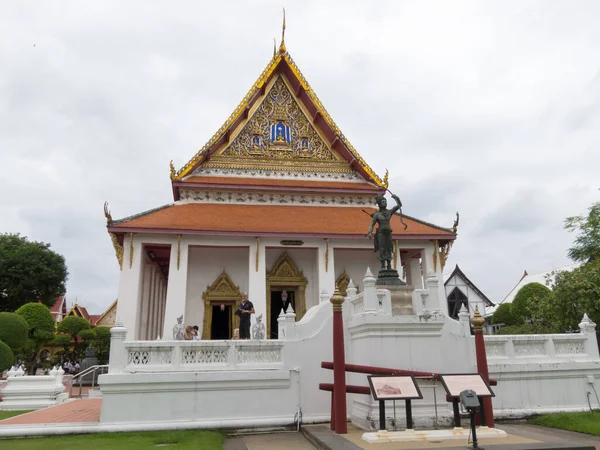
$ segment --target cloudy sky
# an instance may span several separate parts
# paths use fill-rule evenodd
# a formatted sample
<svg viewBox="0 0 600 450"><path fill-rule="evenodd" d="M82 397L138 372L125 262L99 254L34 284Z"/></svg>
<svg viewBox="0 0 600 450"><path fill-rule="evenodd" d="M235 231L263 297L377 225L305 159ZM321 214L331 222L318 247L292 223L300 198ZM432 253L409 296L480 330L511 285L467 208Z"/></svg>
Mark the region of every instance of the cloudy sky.
<svg viewBox="0 0 600 450"><path fill-rule="evenodd" d="M0 232L15 232L52 244L52 248L65 256L69 267L68 297L88 305L92 313L100 313L116 298L119 270L105 227L102 203L108 199L115 219L172 201L168 163L172 158L179 168L213 135L239 102L272 56L273 36L279 40L283 5L287 13L287 49L346 136L379 174L390 171L390 188L401 196L406 214L451 227L456 210L462 214L459 235L446 269L457 264L494 301L502 300L526 268L530 274L569 264L566 253L573 237L562 229L564 217L579 214L600 198L598 171L600 164L600 4L596 1L390 1L386 2L320 1L187 2L179 1L69 1L37 2L0 0Z"/></svg>

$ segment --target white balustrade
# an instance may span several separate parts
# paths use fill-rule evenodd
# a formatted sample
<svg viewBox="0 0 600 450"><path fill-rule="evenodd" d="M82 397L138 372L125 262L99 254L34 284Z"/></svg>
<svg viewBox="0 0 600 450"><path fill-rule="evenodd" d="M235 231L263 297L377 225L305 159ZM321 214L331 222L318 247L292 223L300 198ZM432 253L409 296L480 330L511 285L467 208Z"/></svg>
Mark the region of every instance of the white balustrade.
<svg viewBox="0 0 600 450"><path fill-rule="evenodd" d="M254 368L281 368L283 364L283 351L284 342L276 340L263 340L259 341L241 340L215 340L211 341L124 341L123 346L128 359L123 372L168 372L175 371L182 372L191 371L228 369L233 370L245 370L250 366Z"/></svg>
<svg viewBox="0 0 600 450"><path fill-rule="evenodd" d="M485 336L486 353L488 362L494 363L508 360L512 360L516 361L523 360L549 359L562 361L571 359L574 360L597 358L597 355L589 355L586 351L586 344L589 337L585 334L552 334L550 335L495 335Z"/></svg>
<svg viewBox="0 0 600 450"><path fill-rule="evenodd" d="M364 292L361 292L353 297L349 297L350 305L351 303L351 312L352 316L356 316L364 313L365 309L364 300Z"/></svg>

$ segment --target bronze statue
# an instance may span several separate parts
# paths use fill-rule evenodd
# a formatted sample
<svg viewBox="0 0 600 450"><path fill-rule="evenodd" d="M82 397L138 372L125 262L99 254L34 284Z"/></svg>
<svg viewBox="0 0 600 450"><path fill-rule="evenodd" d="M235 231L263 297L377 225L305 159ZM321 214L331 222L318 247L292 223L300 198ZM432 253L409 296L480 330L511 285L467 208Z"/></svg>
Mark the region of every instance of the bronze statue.
<svg viewBox="0 0 600 450"><path fill-rule="evenodd" d="M390 223L392 215L398 211L403 206L398 196L392 194L392 198L395 200L396 204L393 208L387 210L387 200L382 194L378 194L376 200L380 210L372 215L372 222L369 228L368 235L369 239L373 238L373 229L375 224L379 224L375 233L374 246L374 250L379 252L378 258L381 262L381 269L386 269L391 270L391 263L393 252L393 246L392 231Z"/></svg>

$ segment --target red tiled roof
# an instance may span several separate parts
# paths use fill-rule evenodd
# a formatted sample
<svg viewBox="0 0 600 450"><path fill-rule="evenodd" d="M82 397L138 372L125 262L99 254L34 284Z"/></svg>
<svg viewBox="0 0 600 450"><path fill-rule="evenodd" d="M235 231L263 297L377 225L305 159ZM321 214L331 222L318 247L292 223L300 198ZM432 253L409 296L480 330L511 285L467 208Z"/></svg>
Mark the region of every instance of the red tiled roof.
<svg viewBox="0 0 600 450"><path fill-rule="evenodd" d="M89 315L89 320L92 325L96 325L95 324L102 315Z"/></svg>
<svg viewBox="0 0 600 450"><path fill-rule="evenodd" d="M211 204L190 203L177 204L109 226L109 231L119 232L128 232L134 230L161 232L169 231L186 232L245 234L310 235L341 236L365 236L371 221L363 211L376 212L374 208L347 207L305 206L253 205ZM400 221L400 217L396 215L392 218L392 228L396 237L433 237L441 239L455 239L455 234L448 230L407 217L403 219L409 227L405 230Z"/></svg>
<svg viewBox="0 0 600 450"><path fill-rule="evenodd" d="M56 314L60 312L61 310L62 305L65 299L65 296L59 296L55 301L55 302L50 309L51 312Z"/></svg>
<svg viewBox="0 0 600 450"><path fill-rule="evenodd" d="M183 184L221 185L242 186L288 187L313 188L319 188L347 190L369 190L375 193L382 190L380 187L364 182L331 181L298 179L264 178L224 177L193 176L179 182Z"/></svg>

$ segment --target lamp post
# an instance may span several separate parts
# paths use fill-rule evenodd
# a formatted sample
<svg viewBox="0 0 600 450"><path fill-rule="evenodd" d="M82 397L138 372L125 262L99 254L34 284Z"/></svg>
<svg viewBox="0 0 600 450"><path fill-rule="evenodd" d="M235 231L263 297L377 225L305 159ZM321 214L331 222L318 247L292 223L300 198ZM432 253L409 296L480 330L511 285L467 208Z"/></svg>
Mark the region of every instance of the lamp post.
<svg viewBox="0 0 600 450"><path fill-rule="evenodd" d="M477 369L486 381L489 382L489 377L488 368L483 331L483 327L485 320L480 314L477 306L476 306L473 318L470 320L474 328ZM492 401L490 397L487 397L482 399L485 423L480 424L490 427L494 427L494 419L493 414Z"/></svg>
<svg viewBox="0 0 600 450"><path fill-rule="evenodd" d="M333 398L335 417L335 432L338 434L347 434L346 386L345 371L344 329L343 325L342 306L345 300L344 296L340 293L337 283L334 293L330 299L333 309L333 361L334 381Z"/></svg>

